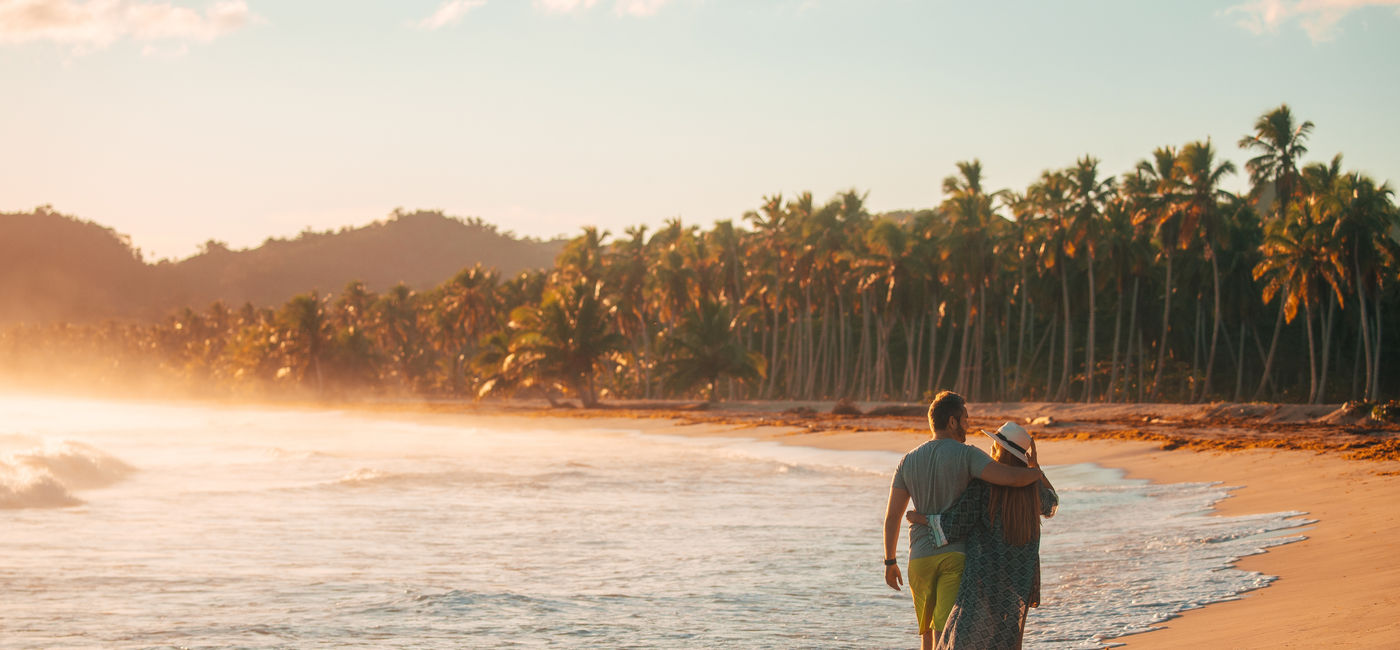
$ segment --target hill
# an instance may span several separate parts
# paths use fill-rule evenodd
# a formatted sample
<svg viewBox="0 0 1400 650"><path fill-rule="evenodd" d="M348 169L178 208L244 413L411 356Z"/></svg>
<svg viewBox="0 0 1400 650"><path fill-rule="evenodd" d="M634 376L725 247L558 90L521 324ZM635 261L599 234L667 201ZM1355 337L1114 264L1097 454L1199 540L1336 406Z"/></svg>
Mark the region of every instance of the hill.
<svg viewBox="0 0 1400 650"><path fill-rule="evenodd" d="M184 306L202 307L219 299L230 305L274 306L306 291L337 292L352 280L360 280L378 292L402 282L417 290L432 288L463 268L479 263L507 275L551 265L564 240L544 241L517 238L479 220L448 217L439 212L395 212L388 219L365 226L325 232L306 231L291 239L269 239L256 248L236 251L217 241L206 242L200 254L178 261L145 264L127 237L101 225L54 212L45 206L30 213L0 214L0 322L89 322L107 319L150 319Z"/></svg>
<svg viewBox="0 0 1400 650"><path fill-rule="evenodd" d="M140 315L148 309L156 274L153 268L143 263L128 238L100 225L59 214L41 206L30 213L0 214L0 322L78 322L103 318L125 318Z"/></svg>

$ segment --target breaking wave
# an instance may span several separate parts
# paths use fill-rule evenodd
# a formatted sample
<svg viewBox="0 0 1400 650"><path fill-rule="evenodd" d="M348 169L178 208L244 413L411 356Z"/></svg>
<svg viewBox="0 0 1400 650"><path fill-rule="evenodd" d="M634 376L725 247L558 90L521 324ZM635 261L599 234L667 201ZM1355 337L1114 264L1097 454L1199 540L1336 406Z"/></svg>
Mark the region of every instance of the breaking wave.
<svg viewBox="0 0 1400 650"><path fill-rule="evenodd" d="M39 508L55 508L79 505L83 502L71 493L76 490L104 487L118 482L134 471L133 467L89 445L70 441L63 441L28 450L15 452L0 456L0 509Z"/></svg>
<svg viewBox="0 0 1400 650"><path fill-rule="evenodd" d="M576 469L528 474L514 474L461 469L442 471L401 472L365 467L360 467L343 475L336 479L318 484L320 486L363 488L463 487L468 486L507 486L527 488L541 488L590 476L588 472Z"/></svg>

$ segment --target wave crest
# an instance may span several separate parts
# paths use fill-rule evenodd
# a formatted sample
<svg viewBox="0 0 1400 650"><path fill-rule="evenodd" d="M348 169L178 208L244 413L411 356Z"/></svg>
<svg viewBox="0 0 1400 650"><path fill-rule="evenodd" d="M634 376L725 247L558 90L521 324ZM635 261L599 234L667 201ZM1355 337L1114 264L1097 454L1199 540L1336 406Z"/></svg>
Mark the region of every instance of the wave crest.
<svg viewBox="0 0 1400 650"><path fill-rule="evenodd" d="M83 503L72 494L73 490L103 487L118 482L134 471L133 467L89 445L70 441L63 441L42 447L0 456L0 509L69 507Z"/></svg>

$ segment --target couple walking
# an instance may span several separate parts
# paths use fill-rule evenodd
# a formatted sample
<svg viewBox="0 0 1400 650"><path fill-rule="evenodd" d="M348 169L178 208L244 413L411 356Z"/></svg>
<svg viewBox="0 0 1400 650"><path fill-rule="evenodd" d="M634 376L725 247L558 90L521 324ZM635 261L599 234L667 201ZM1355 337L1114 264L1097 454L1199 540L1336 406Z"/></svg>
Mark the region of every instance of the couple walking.
<svg viewBox="0 0 1400 650"><path fill-rule="evenodd" d="M947 390L937 395L928 412L933 438L905 455L894 472L884 524L885 580L890 587L899 590L903 580L896 557L902 518L910 521L909 588L912 594L924 650L937 648L991 650L1020 649L1028 608L1039 606L1039 544L1041 516L1052 516L1059 499L1038 465L1033 441L1024 429L1009 421L994 433L982 432L994 441L991 456L965 442L969 417L964 398ZM904 512L912 499L913 511Z"/></svg>

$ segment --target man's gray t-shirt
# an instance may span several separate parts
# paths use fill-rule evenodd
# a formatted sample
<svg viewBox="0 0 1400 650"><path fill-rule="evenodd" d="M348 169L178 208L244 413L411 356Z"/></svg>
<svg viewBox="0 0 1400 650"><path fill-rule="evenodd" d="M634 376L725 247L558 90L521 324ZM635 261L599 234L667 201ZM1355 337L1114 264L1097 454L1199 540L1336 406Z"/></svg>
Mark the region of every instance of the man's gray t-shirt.
<svg viewBox="0 0 1400 650"><path fill-rule="evenodd" d="M892 487L902 489L909 493L915 509L927 515L940 512L953 505L974 478L978 477L991 458L979 448L950 439L933 439L910 451L902 458L894 473ZM964 552L964 543L956 542L940 547L935 546L927 526L912 526L910 530L910 559L918 558L953 551Z"/></svg>

